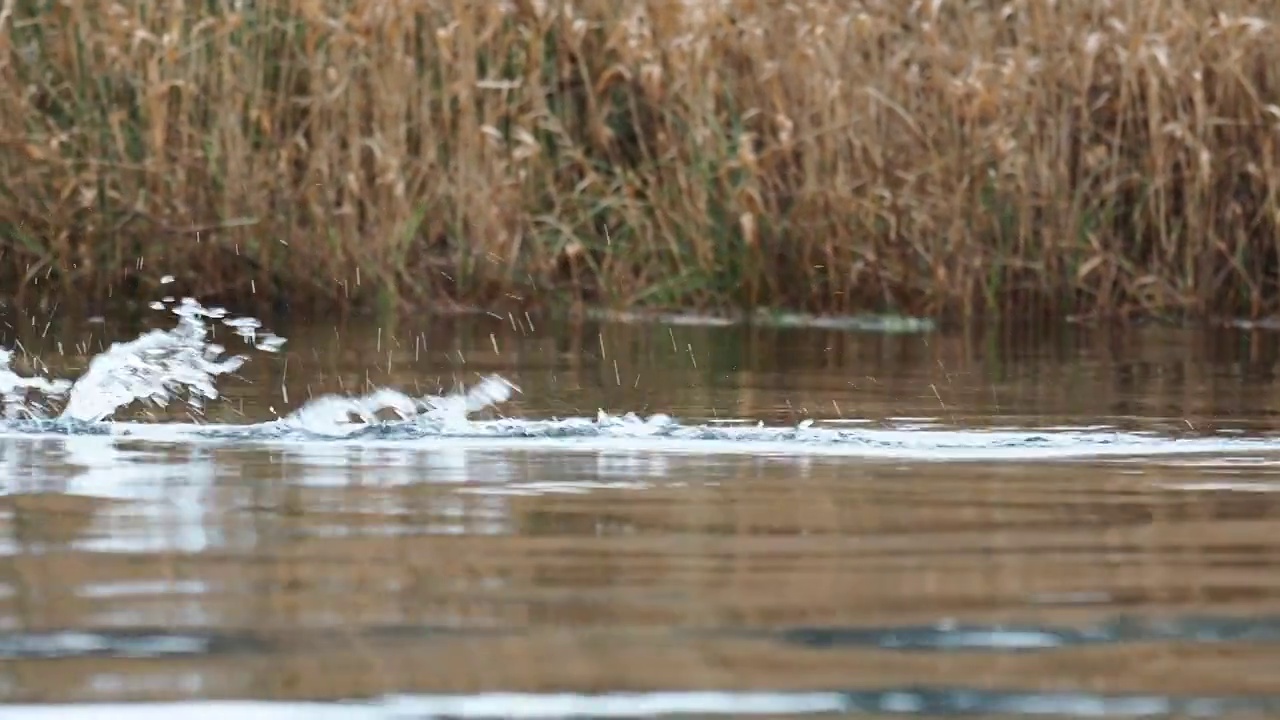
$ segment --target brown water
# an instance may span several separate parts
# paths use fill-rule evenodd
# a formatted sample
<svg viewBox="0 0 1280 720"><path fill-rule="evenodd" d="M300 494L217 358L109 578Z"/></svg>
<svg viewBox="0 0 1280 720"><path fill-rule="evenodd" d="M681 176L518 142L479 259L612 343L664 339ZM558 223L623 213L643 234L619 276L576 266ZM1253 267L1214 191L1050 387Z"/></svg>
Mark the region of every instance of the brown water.
<svg viewBox="0 0 1280 720"><path fill-rule="evenodd" d="M20 703L417 698L425 709L385 717L431 717L431 697L500 691L579 694L585 713L606 714L597 694L689 691L725 691L705 713L748 713L753 691L774 699L835 692L845 712L859 714L1268 715L1280 712L1280 450L1127 457L948 461L945 450L888 458L745 451L715 454L631 444L527 448L439 443L199 442L85 435L0 436L0 699ZM1142 329L1025 334L874 336L811 331L763 331L606 325L533 327L521 321L470 318L419 326L286 327L287 354L255 357L209 416L237 424L271 419L322 393L390 386L427 393L497 371L524 391L499 411L515 419L664 412L688 424L738 417L791 426L805 419L861 419L913 431L1106 425L1187 439L1229 432L1268 437L1280 406L1277 336ZM102 339L128 339L133 331L94 325L25 338L29 350L74 376ZM536 706L532 695L493 712L501 716Z"/></svg>

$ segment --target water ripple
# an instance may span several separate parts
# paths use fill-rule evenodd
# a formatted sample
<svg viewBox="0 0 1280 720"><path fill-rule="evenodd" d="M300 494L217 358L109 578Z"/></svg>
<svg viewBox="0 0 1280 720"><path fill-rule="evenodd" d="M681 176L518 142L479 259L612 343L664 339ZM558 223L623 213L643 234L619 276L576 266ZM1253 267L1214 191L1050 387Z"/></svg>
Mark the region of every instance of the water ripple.
<svg viewBox="0 0 1280 720"><path fill-rule="evenodd" d="M134 704L10 705L4 715L12 720L112 720L181 717L191 720L233 717L272 720L304 717L325 720L413 720L431 718L632 718L698 715L705 716L779 714L805 715L924 714L963 716L996 713L1025 716L1120 717L1215 717L1235 713L1271 714L1280 711L1280 696L1227 697L1144 694L1107 695L1084 692L1038 692L941 687L907 687L871 690L784 692L689 691L592 694L485 693L472 695L390 695L363 702L349 701L340 703L227 701Z"/></svg>
<svg viewBox="0 0 1280 720"><path fill-rule="evenodd" d="M1188 616L1180 618L1163 620L1122 618L1090 628L1058 628L1010 625L991 626L967 625L947 622L923 626L879 628L798 627L772 633L778 640L816 648L862 646L901 650L988 650L1002 652L1040 650L1074 646L1163 641L1280 643L1280 617L1259 617L1239 618Z"/></svg>

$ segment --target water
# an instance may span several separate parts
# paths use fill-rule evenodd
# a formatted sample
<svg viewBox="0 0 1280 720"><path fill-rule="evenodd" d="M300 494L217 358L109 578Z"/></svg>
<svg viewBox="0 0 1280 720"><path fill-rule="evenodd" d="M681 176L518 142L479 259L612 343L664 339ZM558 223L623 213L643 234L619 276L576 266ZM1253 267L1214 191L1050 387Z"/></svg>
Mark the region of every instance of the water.
<svg viewBox="0 0 1280 720"><path fill-rule="evenodd" d="M224 717L318 718L746 716L1257 716L1280 712L1280 532L1278 336L1140 328L1118 334L1077 329L1048 334L859 334L822 330L560 323L516 316L463 318L381 329L364 322L271 328L190 302L166 301L139 325L9 318L0 453L0 701L0 718Z"/></svg>

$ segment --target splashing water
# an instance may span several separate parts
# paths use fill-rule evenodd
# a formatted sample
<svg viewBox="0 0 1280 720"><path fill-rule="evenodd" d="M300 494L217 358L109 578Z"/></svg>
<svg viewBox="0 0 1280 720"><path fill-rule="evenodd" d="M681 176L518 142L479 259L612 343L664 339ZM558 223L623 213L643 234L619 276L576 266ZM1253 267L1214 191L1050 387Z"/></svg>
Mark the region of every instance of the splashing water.
<svg viewBox="0 0 1280 720"><path fill-rule="evenodd" d="M57 420L73 424L101 423L137 400L164 408L177 396L199 414L207 401L218 399L217 377L234 373L249 360L245 354L228 355L224 346L209 341L209 320L217 320L248 344L264 352L277 352L287 340L263 329L256 318L230 316L224 308L206 308L190 297L175 304L171 297L150 304L153 309L167 309L179 318L175 328L150 330L130 342L116 343L92 360L86 372L75 382L38 376L24 377L10 369L13 353L0 348L0 395L4 400L7 420L42 420L48 417L48 401L67 400ZM462 395L414 398L386 387L360 397L326 396L315 399L277 423L282 430L329 437L347 437L383 423L380 417L390 411L401 422L418 417L427 424L459 430L468 424L468 415L508 400L519 388L503 378L491 375Z"/></svg>
<svg viewBox="0 0 1280 720"><path fill-rule="evenodd" d="M130 342L113 344L107 351L92 360L88 369L71 388L68 400L60 418L85 422L97 422L107 419L117 410L137 400L142 400L165 407L175 394L186 392L188 404L194 409L203 410L203 400L219 397L213 381L217 376L237 371L248 358L239 355L222 358L225 349L220 345L207 342L208 327L202 318L219 318L226 314L222 309L206 309L188 297L171 311L179 317L179 324L171 330L152 330Z"/></svg>
<svg viewBox="0 0 1280 720"><path fill-rule="evenodd" d="M50 379L37 375L29 378L20 376L11 369L13 355L12 351L0 347L0 396L4 400L4 417L11 420L24 419L37 419L44 414L44 406L40 399L61 399L71 387L71 382L60 379ZM41 398L31 398L31 392L37 393Z"/></svg>
<svg viewBox="0 0 1280 720"><path fill-rule="evenodd" d="M347 437L384 425L379 422L379 413L390 409L401 423L413 419L416 427L433 429L438 432L447 429L463 431L474 426L467 416L507 401L520 388L497 375L487 377L463 394L415 399L397 391L383 388L361 397L325 396L314 399L276 424L284 431L296 430L306 434L330 437Z"/></svg>
<svg viewBox="0 0 1280 720"><path fill-rule="evenodd" d="M177 326L167 330L152 330L129 342L115 343L105 352L93 358L86 372L73 383L63 379L50 379L37 375L22 377L11 369L13 351L0 349L0 395L4 400L6 420L43 420L48 418L50 401L67 400L57 419L66 423L98 423L108 419L117 411L139 400L162 407L179 395L196 412L202 411L206 400L217 398L216 377L237 371L249 359L243 355L226 356L225 347L208 341L208 320L219 320L258 350L276 352L286 341L272 333L259 333L260 323L254 319L231 317L223 308L205 308L192 298L185 298L174 306L172 298L152 305L161 309L167 308L179 318Z"/></svg>
<svg viewBox="0 0 1280 720"><path fill-rule="evenodd" d="M336 441L467 444L488 448L509 447L805 455L832 455L933 460L1028 459L1177 455L1230 452L1280 454L1280 439L1268 437L1171 437L1152 432L1123 432L1107 426L1045 429L951 429L925 425L853 428L808 420L792 427L771 427L743 421L687 424L661 413L646 418L630 413L556 419L476 419L473 415L506 402L521 389L501 376L490 375L463 393L417 398L386 387L361 396L328 395L315 398L281 419L248 425L157 423L125 423L111 420L118 411L136 402L164 407L178 397L200 415L206 402L219 398L217 378L237 372L249 359L209 340L210 321L218 321L254 349L274 354L287 342L252 318L231 316L222 308L205 308L193 299L165 299L154 306L178 316L176 327L148 331L130 342L117 343L91 361L87 371L73 383L39 374L33 368L28 378L12 369L13 352L0 348L0 394L5 406L0 430L69 433L116 433L169 439L259 441ZM49 406L66 400L60 414L50 415Z"/></svg>

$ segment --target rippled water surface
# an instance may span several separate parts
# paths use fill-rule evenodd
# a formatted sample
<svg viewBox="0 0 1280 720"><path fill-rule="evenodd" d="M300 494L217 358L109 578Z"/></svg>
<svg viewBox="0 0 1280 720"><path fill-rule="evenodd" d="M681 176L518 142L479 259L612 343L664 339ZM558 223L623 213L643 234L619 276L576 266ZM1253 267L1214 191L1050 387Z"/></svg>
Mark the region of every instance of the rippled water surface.
<svg viewBox="0 0 1280 720"><path fill-rule="evenodd" d="M361 322L273 327L288 343L257 349L211 322L208 337L154 343L71 390L41 387L10 401L10 418L0 429L0 693L2 718L311 717L323 718L740 716L744 715L1239 716L1280 714L1280 393L1276 335L1149 328L897 335L656 325L574 324L485 316L390 326ZM142 326L10 318L3 340L16 376L74 380L113 343L174 322L158 312ZM164 408L136 402L111 411L126 376L139 383L217 386L218 395L193 408L175 395ZM225 374L194 348L217 341L248 360Z"/></svg>

